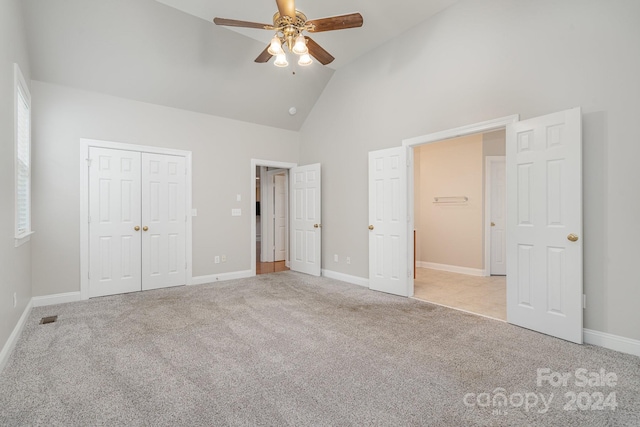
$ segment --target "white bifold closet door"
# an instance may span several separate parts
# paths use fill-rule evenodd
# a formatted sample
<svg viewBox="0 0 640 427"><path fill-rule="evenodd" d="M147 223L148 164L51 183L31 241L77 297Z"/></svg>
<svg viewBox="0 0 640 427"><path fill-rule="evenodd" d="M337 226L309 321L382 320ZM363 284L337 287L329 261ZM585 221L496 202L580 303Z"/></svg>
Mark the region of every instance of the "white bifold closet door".
<svg viewBox="0 0 640 427"><path fill-rule="evenodd" d="M186 169L184 157L91 147L89 153L90 162L89 175L89 273L90 297L124 293L186 284Z"/></svg>

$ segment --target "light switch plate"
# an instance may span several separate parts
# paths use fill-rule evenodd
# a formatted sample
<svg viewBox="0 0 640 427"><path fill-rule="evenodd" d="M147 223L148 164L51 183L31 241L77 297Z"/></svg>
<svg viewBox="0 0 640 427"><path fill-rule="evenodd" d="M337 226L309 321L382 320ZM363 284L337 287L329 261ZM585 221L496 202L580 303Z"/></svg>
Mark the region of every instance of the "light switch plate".
<svg viewBox="0 0 640 427"><path fill-rule="evenodd" d="M236 208L232 209L232 216L241 216L242 212L241 214L241 209L239 208Z"/></svg>

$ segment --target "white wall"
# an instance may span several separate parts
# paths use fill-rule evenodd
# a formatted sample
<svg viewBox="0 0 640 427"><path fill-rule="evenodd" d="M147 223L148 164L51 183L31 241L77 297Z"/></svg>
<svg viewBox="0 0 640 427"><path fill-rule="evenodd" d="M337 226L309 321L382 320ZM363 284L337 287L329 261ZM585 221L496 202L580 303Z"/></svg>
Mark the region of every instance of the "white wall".
<svg viewBox="0 0 640 427"><path fill-rule="evenodd" d="M88 92L35 81L32 86L34 111L33 149L34 189L34 228L39 231L32 241L33 279L33 295L39 296L80 290L79 265L79 184L79 138L86 138L188 150L193 151L193 207L198 209L198 216L193 219L193 276L250 270L250 235L251 191L255 191L255 183L251 182L251 158L297 162L299 149L299 133L294 132ZM214 255L227 255L227 263L214 264ZM243 216L231 217L231 208L241 208ZM242 202L236 202L236 194L242 195Z"/></svg>
<svg viewBox="0 0 640 427"><path fill-rule="evenodd" d="M14 136L14 63L18 63L28 84L30 80L30 71L21 8L19 0L1 0L0 5L0 225L0 350L4 346L31 298L31 243L26 243L18 248L14 247ZM17 307L13 307L13 293L17 293L18 301Z"/></svg>
<svg viewBox="0 0 640 427"><path fill-rule="evenodd" d="M336 72L302 129L301 163L321 162L323 167L323 260L337 272L368 278L367 151L401 145L402 139L518 113L525 119L579 106L583 107L584 185L584 280L587 297L585 328L640 340L638 305L640 298L637 265L640 255L640 198L636 196L640 170L636 164L640 156L636 125L640 112L640 24L640 3L636 0L464 0ZM351 265L328 263L334 253L351 256Z"/></svg>
<svg viewBox="0 0 640 427"><path fill-rule="evenodd" d="M415 183L416 193L414 199L415 205L416 251L419 255L417 261L483 270L483 187L482 183L483 165L483 136L479 134L420 146L414 152L414 171L419 168L418 183ZM434 197L466 196L469 200L465 203L434 203Z"/></svg>

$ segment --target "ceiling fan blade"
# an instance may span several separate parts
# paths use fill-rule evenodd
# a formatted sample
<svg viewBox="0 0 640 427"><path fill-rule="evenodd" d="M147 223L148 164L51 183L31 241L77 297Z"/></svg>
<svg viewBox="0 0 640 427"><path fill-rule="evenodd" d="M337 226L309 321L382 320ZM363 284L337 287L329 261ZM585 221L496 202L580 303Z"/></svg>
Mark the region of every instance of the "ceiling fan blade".
<svg viewBox="0 0 640 427"><path fill-rule="evenodd" d="M295 4L295 0L276 0L277 5L280 16L287 16L291 17L291 19L295 21L296 15Z"/></svg>
<svg viewBox="0 0 640 427"><path fill-rule="evenodd" d="M305 38L307 41L307 47L310 55L312 56L322 64L326 65L332 62L335 58L330 54L323 48L309 37L305 36Z"/></svg>
<svg viewBox="0 0 640 427"><path fill-rule="evenodd" d="M272 29L272 26L268 24L264 24L244 21L229 19L215 17L213 21L216 25L239 27L251 28L262 29Z"/></svg>
<svg viewBox="0 0 640 427"><path fill-rule="evenodd" d="M271 59L272 55L268 52L269 46L270 45L268 45L255 60L254 62L259 63L265 63L269 61Z"/></svg>
<svg viewBox="0 0 640 427"><path fill-rule="evenodd" d="M360 27L363 25L363 16L359 13L350 14L307 21L307 24L311 24L316 28L308 30L310 32L319 32L337 30Z"/></svg>

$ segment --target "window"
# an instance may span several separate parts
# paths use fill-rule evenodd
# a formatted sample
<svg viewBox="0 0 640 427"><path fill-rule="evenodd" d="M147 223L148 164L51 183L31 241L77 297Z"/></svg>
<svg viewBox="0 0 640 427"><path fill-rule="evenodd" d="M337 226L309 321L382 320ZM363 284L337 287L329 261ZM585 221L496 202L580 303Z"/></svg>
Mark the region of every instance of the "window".
<svg viewBox="0 0 640 427"><path fill-rule="evenodd" d="M31 226L31 100L28 88L18 65L14 63L15 107L15 123L14 127L15 137L15 229L16 247L27 241L32 233Z"/></svg>

